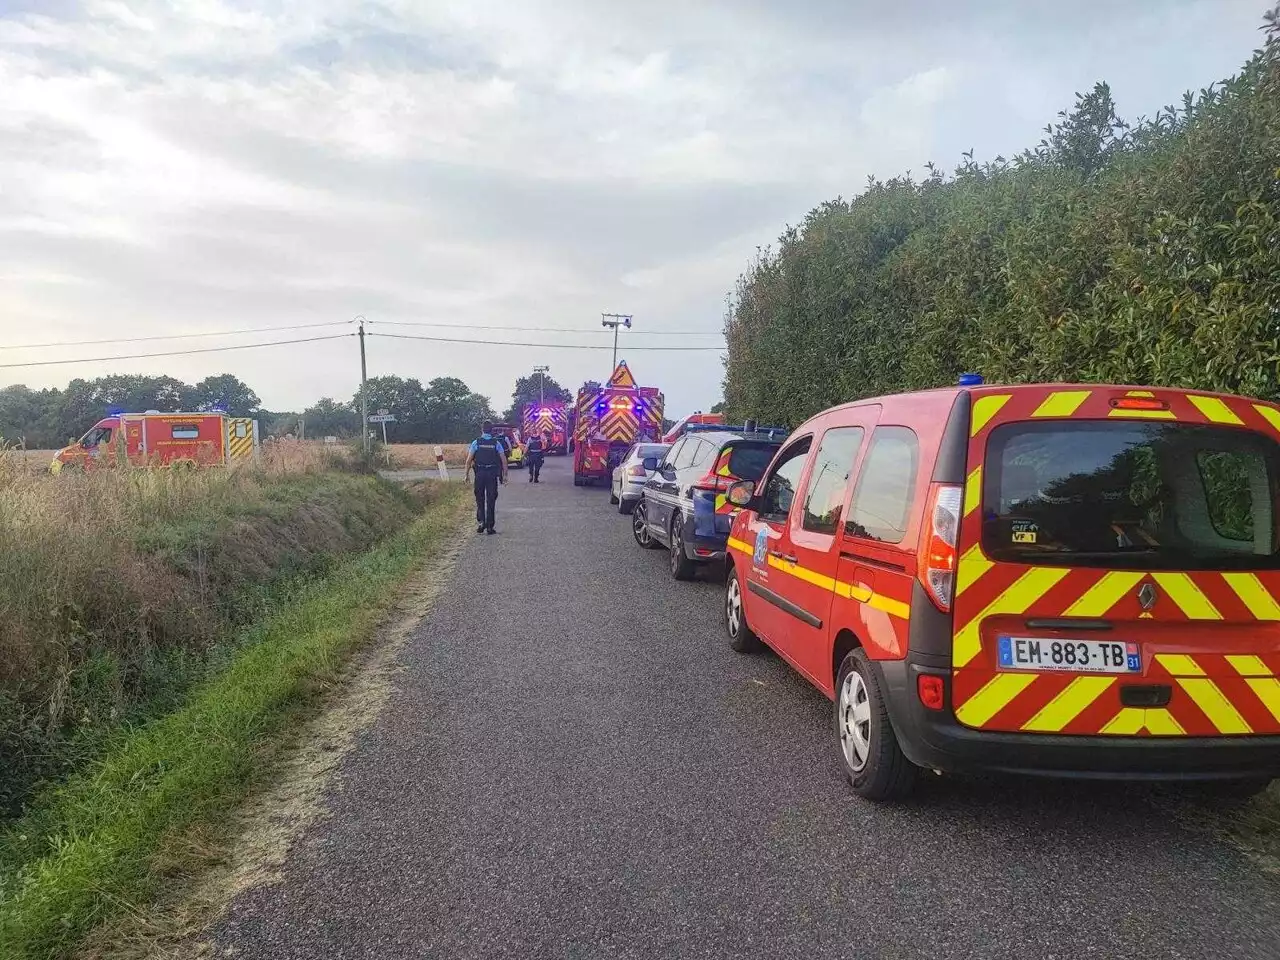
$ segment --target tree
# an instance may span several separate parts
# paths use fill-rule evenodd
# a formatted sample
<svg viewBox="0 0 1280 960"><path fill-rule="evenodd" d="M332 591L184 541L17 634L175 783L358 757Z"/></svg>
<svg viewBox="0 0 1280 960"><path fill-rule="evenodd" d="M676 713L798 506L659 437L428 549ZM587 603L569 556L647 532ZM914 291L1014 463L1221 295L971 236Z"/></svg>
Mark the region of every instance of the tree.
<svg viewBox="0 0 1280 960"><path fill-rule="evenodd" d="M573 401L573 395L550 376L535 372L526 377L521 377L517 380L512 396L512 404L503 415L504 421L517 424L522 421L523 409L526 404L539 401L541 388L541 397L546 400L569 402Z"/></svg>
<svg viewBox="0 0 1280 960"><path fill-rule="evenodd" d="M463 381L452 377L444 377L431 380L424 392L426 439L432 442L462 442L477 435L482 422L494 416L488 399L472 392Z"/></svg>
<svg viewBox="0 0 1280 960"><path fill-rule="evenodd" d="M711 406L709 413L715 414L721 414L725 413L726 407L726 402L722 400Z"/></svg>
<svg viewBox="0 0 1280 960"><path fill-rule="evenodd" d="M308 439L332 435L342 437L359 436L361 424L359 412L348 405L343 404L331 398L323 398L304 411L302 415L305 425L305 432Z"/></svg>
<svg viewBox="0 0 1280 960"><path fill-rule="evenodd" d="M260 400L257 394L246 384L232 374L222 374L205 378L186 391L187 401L191 409L200 410L222 409L234 416L253 416L260 411Z"/></svg>

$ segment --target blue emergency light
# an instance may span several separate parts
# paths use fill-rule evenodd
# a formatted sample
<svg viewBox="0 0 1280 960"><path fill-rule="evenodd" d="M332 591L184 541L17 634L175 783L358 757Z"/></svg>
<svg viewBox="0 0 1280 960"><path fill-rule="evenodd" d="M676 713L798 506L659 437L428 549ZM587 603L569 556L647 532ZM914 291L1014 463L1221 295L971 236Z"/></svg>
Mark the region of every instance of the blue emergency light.
<svg viewBox="0 0 1280 960"><path fill-rule="evenodd" d="M107 407L106 416L109 418L118 418L126 412L125 408L116 406Z"/></svg>
<svg viewBox="0 0 1280 960"><path fill-rule="evenodd" d="M982 375L975 373L962 373L959 378L959 385L965 387L982 385L984 382Z"/></svg>

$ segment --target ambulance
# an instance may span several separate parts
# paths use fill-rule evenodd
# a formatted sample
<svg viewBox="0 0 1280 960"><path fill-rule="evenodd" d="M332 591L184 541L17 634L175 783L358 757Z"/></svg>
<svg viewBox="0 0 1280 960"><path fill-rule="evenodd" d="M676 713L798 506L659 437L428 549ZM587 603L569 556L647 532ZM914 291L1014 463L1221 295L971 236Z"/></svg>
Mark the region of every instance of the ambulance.
<svg viewBox="0 0 1280 960"><path fill-rule="evenodd" d="M1280 405L1242 397L1159 387L1058 384L992 386L969 374L959 387L862 400L823 411L793 432L757 483L737 482L726 493L738 511L728 541L724 620L731 647L742 652L764 642L834 702L834 753L857 793L884 801L907 794L922 772L994 771L1059 777L1211 781L1236 797L1261 790L1280 772Z"/></svg>
<svg viewBox="0 0 1280 960"><path fill-rule="evenodd" d="M141 466L223 466L256 456L260 447L259 425L255 419L234 417L221 412L184 412L166 413L153 410L142 413L111 412L78 441L63 448L55 454L50 470L55 475L65 470L89 470L117 465L122 455L130 464Z"/></svg>

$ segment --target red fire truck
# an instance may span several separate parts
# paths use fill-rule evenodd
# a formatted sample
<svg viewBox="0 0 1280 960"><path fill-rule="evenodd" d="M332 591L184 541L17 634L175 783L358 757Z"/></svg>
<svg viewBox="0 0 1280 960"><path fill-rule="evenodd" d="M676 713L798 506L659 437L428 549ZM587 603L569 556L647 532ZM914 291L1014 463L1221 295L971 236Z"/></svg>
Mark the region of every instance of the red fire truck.
<svg viewBox="0 0 1280 960"><path fill-rule="evenodd" d="M565 454L568 448L568 417L564 401L548 400L526 404L523 410L522 433L526 441L533 436L549 437L550 441L546 451L548 454L561 455Z"/></svg>
<svg viewBox="0 0 1280 960"><path fill-rule="evenodd" d="M111 412L78 441L56 452L50 471L56 474L67 468L88 469L116 465L122 454L130 464L158 466L182 465L193 466L223 466L255 456L259 447L259 427L256 420L229 416L221 412L186 412L164 413L149 411L142 413Z"/></svg>
<svg viewBox="0 0 1280 960"><path fill-rule="evenodd" d="M598 480L609 481L613 470L620 462L631 445L637 442L657 442L662 434L664 397L656 387L638 387L624 360L620 361L605 386L593 381L585 383L578 392L574 415L574 485L592 485Z"/></svg>

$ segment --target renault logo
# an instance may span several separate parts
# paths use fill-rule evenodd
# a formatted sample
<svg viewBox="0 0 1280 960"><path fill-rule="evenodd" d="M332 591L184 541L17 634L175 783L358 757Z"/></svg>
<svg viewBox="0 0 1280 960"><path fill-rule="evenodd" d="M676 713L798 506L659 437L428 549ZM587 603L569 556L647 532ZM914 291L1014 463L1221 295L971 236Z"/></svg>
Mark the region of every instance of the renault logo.
<svg viewBox="0 0 1280 960"><path fill-rule="evenodd" d="M1148 611L1152 609L1157 599L1157 592L1153 584L1149 582L1143 585L1138 592L1138 600L1141 607L1144 611Z"/></svg>

